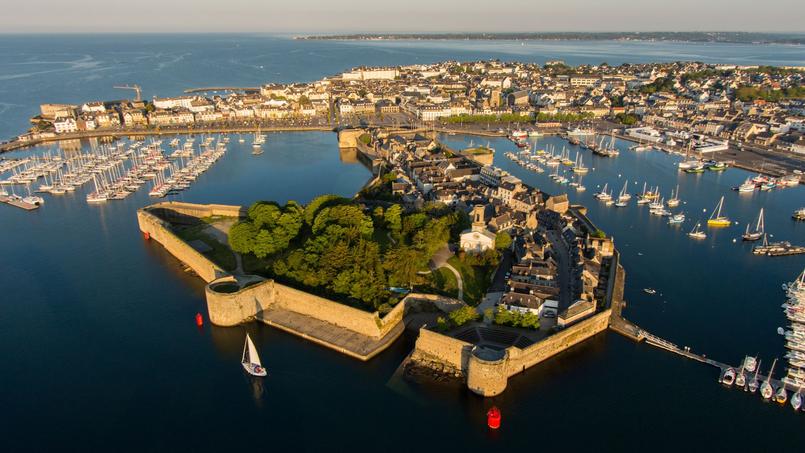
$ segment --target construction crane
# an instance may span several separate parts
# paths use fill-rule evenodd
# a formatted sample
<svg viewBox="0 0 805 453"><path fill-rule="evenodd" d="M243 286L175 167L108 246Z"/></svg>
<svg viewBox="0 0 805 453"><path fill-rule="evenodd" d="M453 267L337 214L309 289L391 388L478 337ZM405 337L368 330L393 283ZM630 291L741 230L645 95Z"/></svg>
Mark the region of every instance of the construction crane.
<svg viewBox="0 0 805 453"><path fill-rule="evenodd" d="M117 89L121 89L134 90L136 93L136 101L141 101L141 88L140 86L135 84L136 85L128 85L114 86L113 88Z"/></svg>

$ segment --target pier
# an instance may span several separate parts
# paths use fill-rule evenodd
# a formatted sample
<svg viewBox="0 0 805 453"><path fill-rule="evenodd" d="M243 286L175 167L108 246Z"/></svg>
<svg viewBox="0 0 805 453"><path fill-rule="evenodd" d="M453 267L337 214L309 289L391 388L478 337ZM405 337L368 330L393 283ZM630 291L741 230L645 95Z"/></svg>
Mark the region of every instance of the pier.
<svg viewBox="0 0 805 453"><path fill-rule="evenodd" d="M738 372L742 366L734 366L709 358L705 355L694 353L688 348L681 347L669 341L652 334L629 321L621 316L613 308L613 313L610 323L610 329L620 334L637 342L644 342L649 345L666 351L719 369L719 382L721 377L727 369L731 368ZM773 378L769 380L775 391L782 385L787 391L795 393L800 391L801 389L783 382L781 380ZM767 374L758 373L757 378L759 382L763 382L769 379ZM748 391L745 387L743 391Z"/></svg>
<svg viewBox="0 0 805 453"><path fill-rule="evenodd" d="M34 204L25 202L18 198L5 195L0 195L0 203L4 203L13 206L29 211L35 210L39 208L39 205Z"/></svg>

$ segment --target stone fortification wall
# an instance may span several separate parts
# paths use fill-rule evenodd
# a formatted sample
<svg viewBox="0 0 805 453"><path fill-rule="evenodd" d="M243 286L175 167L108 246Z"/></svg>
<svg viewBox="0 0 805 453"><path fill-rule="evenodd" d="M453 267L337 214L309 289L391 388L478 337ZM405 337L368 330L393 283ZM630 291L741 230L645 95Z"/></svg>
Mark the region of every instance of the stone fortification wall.
<svg viewBox="0 0 805 453"><path fill-rule="evenodd" d="M384 324L377 313L371 313L333 301L274 282L273 287L273 295L271 303L281 308L318 319L343 328L371 337L379 338L389 330L384 329Z"/></svg>
<svg viewBox="0 0 805 453"><path fill-rule="evenodd" d="M422 328L417 339L415 348L411 356L411 360L421 365L449 374L460 376L466 376L467 371L473 345L463 341Z"/></svg>
<svg viewBox="0 0 805 453"><path fill-rule="evenodd" d="M610 310L606 310L595 315L524 349L513 347L507 348L508 358L505 371L508 376L512 376L578 344L607 329L610 316Z"/></svg>
<svg viewBox="0 0 805 453"><path fill-rule="evenodd" d="M366 133L366 130L360 129L344 129L338 131L338 136L339 148L356 148L358 143L358 139L362 134Z"/></svg>
<svg viewBox="0 0 805 453"><path fill-rule="evenodd" d="M469 359L467 374L467 386L473 392L482 396L489 397L498 395L504 391L507 385L508 377L507 373L508 351L490 351L479 348L475 348Z"/></svg>
<svg viewBox="0 0 805 453"><path fill-rule="evenodd" d="M229 276L218 279L209 284L205 289L209 318L212 323L219 326L235 326L252 319L268 307L273 295L273 281L265 280L234 292L228 292L216 291L216 287L220 286L239 285L234 277Z"/></svg>
<svg viewBox="0 0 805 453"><path fill-rule="evenodd" d="M230 217L243 217L246 213L246 208L240 206L211 204L199 204L179 202L164 202L151 205L142 210L151 211L166 220L171 221L175 219L181 219L182 215L196 218L202 218L215 216Z"/></svg>
<svg viewBox="0 0 805 453"><path fill-rule="evenodd" d="M229 274L181 239L172 231L170 224L153 214L148 208L138 210L137 215L139 227L146 237L159 243L170 253L189 267L207 283Z"/></svg>
<svg viewBox="0 0 805 453"><path fill-rule="evenodd" d="M505 390L508 378L578 344L607 329L611 313L609 309L593 316L524 349L512 346L503 351L497 351L498 357L494 351L475 348L472 344L423 328L420 332L411 360L417 363L439 371L466 377L468 388L475 393L484 396L492 396L500 394Z"/></svg>

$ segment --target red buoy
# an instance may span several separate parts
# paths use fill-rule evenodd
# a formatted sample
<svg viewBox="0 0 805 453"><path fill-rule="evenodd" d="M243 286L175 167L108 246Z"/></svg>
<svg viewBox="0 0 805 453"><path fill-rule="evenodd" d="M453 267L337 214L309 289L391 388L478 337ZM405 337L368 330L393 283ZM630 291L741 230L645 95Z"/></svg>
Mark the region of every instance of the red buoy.
<svg viewBox="0 0 805 453"><path fill-rule="evenodd" d="M501 414L499 409L494 405L487 413L487 419L488 427L492 429L499 429L501 422Z"/></svg>
<svg viewBox="0 0 805 453"><path fill-rule="evenodd" d="M150 240L150 233L148 232L143 232L143 236L145 240Z"/></svg>
<svg viewBox="0 0 805 453"><path fill-rule="evenodd" d="M197 313L195 317L196 323L198 327L204 326L203 325L203 318L201 313Z"/></svg>

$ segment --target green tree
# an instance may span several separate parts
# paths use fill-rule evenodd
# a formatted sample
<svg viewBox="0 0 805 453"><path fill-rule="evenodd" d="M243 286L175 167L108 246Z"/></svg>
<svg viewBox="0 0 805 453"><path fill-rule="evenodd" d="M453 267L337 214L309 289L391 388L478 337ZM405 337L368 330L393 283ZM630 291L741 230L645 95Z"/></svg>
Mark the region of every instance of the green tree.
<svg viewBox="0 0 805 453"><path fill-rule="evenodd" d="M454 326L461 326L469 322L476 321L480 316L477 311L472 307L468 306L464 306L449 313L448 316Z"/></svg>
<svg viewBox="0 0 805 453"><path fill-rule="evenodd" d="M259 230L254 224L249 221L241 221L234 224L230 229L228 237L228 241L231 249L238 253L244 254L251 253L254 240Z"/></svg>
<svg viewBox="0 0 805 453"><path fill-rule="evenodd" d="M304 208L304 220L307 225L312 226L316 216L319 212L319 211L325 207L348 202L349 200L337 195L327 194L315 198Z"/></svg>
<svg viewBox="0 0 805 453"><path fill-rule="evenodd" d="M401 217L402 213L402 206L395 204L386 209L384 217L386 223L386 227L395 234L399 234L402 228L402 221Z"/></svg>
<svg viewBox="0 0 805 453"><path fill-rule="evenodd" d="M506 232L500 232L496 235L495 244L495 248L498 250L504 250L510 248L512 243L512 239L510 235Z"/></svg>
<svg viewBox="0 0 805 453"><path fill-rule="evenodd" d="M387 272L389 283L394 286L406 286L411 287L417 278L417 272L426 267L429 257L424 254L420 251L408 246L401 245L391 249L386 252L383 266Z"/></svg>

